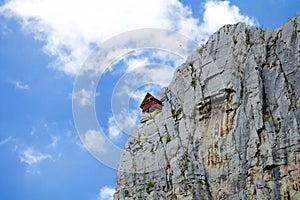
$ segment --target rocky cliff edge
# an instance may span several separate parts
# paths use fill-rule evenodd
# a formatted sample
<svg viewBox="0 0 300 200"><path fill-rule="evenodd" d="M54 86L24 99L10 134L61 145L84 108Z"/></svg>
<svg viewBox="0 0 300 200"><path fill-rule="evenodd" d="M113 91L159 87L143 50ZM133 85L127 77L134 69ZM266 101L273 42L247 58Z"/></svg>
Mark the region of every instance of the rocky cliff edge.
<svg viewBox="0 0 300 200"><path fill-rule="evenodd" d="M116 183L116 192L113 199L170 199L174 200L211 199L300 199L300 52L300 15L274 30L249 27L242 23L231 25L226 25L210 37L205 46L198 49L176 70L173 80L169 87L162 90L158 97L163 103L163 110L144 114L143 119L137 130L133 132L128 141L121 157Z"/></svg>

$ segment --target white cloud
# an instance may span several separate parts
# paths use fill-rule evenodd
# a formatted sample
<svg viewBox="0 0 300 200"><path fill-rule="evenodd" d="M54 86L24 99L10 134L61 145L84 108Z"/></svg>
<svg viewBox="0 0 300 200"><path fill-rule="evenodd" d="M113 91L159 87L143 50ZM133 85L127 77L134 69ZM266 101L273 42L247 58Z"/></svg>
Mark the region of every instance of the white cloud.
<svg viewBox="0 0 300 200"><path fill-rule="evenodd" d="M29 85L23 83L19 81L15 81L14 84L16 88L17 89L24 90L28 90L29 89Z"/></svg>
<svg viewBox="0 0 300 200"><path fill-rule="evenodd" d="M32 137L36 132L36 128L34 126L29 133Z"/></svg>
<svg viewBox="0 0 300 200"><path fill-rule="evenodd" d="M80 104L83 106L88 106L92 105L92 104L94 100L95 95L94 95L93 91L89 91L84 89L81 89L81 90L77 92L73 92L72 94L73 96L73 100L75 100Z"/></svg>
<svg viewBox="0 0 300 200"><path fill-rule="evenodd" d="M52 155L48 154L44 154L35 150L32 148L27 148L26 150L22 151L19 155L19 157L20 161L25 163L29 165L37 164L38 163L44 160L50 159L51 160L53 159Z"/></svg>
<svg viewBox="0 0 300 200"><path fill-rule="evenodd" d="M123 98L125 97L121 95L125 95L128 97L133 97L137 96L133 93L139 91L138 88L140 88L146 85L153 84L159 85L159 86L163 87L167 87L168 85L171 81L173 77L174 68L166 66L161 65L149 64L144 63L144 61L139 59L136 59L135 65L137 63L142 63L146 65L142 65L139 67L129 65L132 63L127 63L129 69L131 68L135 68L135 70L133 71L129 70L118 82L115 86L114 91L113 97L121 98L119 100L125 99ZM144 88L147 89L151 89L149 88ZM142 98L144 97L139 97Z"/></svg>
<svg viewBox="0 0 300 200"><path fill-rule="evenodd" d="M154 95L159 91L161 90L162 86L163 85L145 85L147 86L138 89L131 94L130 98L134 100L137 104L140 104L144 98L147 92L148 92L153 95Z"/></svg>
<svg viewBox="0 0 300 200"><path fill-rule="evenodd" d="M31 0L10 0L0 8L0 12L8 17L16 17L22 24L24 30L33 34L35 38L40 40L45 41L44 51L51 56L56 57L56 61L52 63L55 68L70 74L76 73L79 68L90 53L92 44L101 42L117 34L127 31L139 28L160 28L178 30L184 28L176 25L183 24L185 20L189 21L191 17L190 10L182 5L178 0L131 0L125 1L119 0L103 1L92 0L78 1L66 0L62 1L54 0L43 0L39 1ZM179 14L183 15L179 17L173 17Z"/></svg>
<svg viewBox="0 0 300 200"><path fill-rule="evenodd" d="M84 147L88 149L91 152L95 154L104 153L108 150L105 147L105 142L106 142L104 137L99 131L93 130L88 130L84 135L83 139Z"/></svg>
<svg viewBox="0 0 300 200"><path fill-rule="evenodd" d="M3 36L1 37L9 35L11 32L12 34L12 30L10 28L9 29L7 25L2 22L0 22L0 36Z"/></svg>
<svg viewBox="0 0 300 200"><path fill-rule="evenodd" d="M151 58L153 58L162 62L160 63L162 64L174 67L174 68L179 66L179 65L183 63L185 58L182 58L177 55L173 54L169 52L159 51L153 51Z"/></svg>
<svg viewBox="0 0 300 200"><path fill-rule="evenodd" d="M249 25L257 25L257 23L255 19L248 16L242 15L238 7L233 5L230 5L230 1L207 1L204 6L203 22L200 27L201 30L203 35L203 38L206 38L210 35L216 31L222 26L226 24L233 24L239 22L244 22Z"/></svg>
<svg viewBox="0 0 300 200"><path fill-rule="evenodd" d="M37 39L45 42L44 51L55 58L51 65L56 69L61 70L68 74L75 74L83 63L92 50L92 47L120 33L131 30L141 28L159 28L168 29L179 32L193 39L200 41L205 38L226 23L235 23L239 21L244 21L251 25L255 23L254 19L248 17L241 14L238 7L229 5L229 1L207 1L204 5L204 15L203 24L200 24L198 19L192 17L192 13L190 8L184 5L178 0L115 0L106 1L96 0L75 1L69 0L42 0L38 1L32 0L12 0L5 3L0 9L0 14L9 17L14 17L20 21L25 31L32 34Z"/></svg>
<svg viewBox="0 0 300 200"><path fill-rule="evenodd" d="M54 148L56 147L59 140L60 139L56 136L51 135L51 140L52 140L50 144L51 147Z"/></svg>
<svg viewBox="0 0 300 200"><path fill-rule="evenodd" d="M149 64L149 59L147 58L140 58L136 59L130 59L126 61L127 67L128 65L127 72L131 72L137 70L137 69L142 67L148 64Z"/></svg>
<svg viewBox="0 0 300 200"><path fill-rule="evenodd" d="M135 128L138 121L138 117L140 116L140 111L136 109L130 109L129 106L126 110L126 108L121 109L120 112L117 113L109 118L108 123L108 130L109 136L111 139L115 139L120 137L123 131L126 134L130 135L134 128Z"/></svg>
<svg viewBox="0 0 300 200"><path fill-rule="evenodd" d="M162 51L151 51L149 55L139 55L138 57L130 58L125 58L124 61L127 68L126 74L132 73L134 77L126 75L129 80L129 84L124 85L136 85L140 86L140 83L147 83L151 82L166 87L170 82L173 76L174 67L176 67L185 60L181 57ZM136 84L133 84L133 80L137 82Z"/></svg>
<svg viewBox="0 0 300 200"><path fill-rule="evenodd" d="M3 145L11 141L12 139L12 137L8 137L0 141L0 145Z"/></svg>
<svg viewBox="0 0 300 200"><path fill-rule="evenodd" d="M154 93L152 92L151 91L152 88L149 86L148 88L147 86L142 89L139 89L130 94L127 94L131 96L129 97L136 102L134 103L137 103L137 105L141 103L144 98L146 93L148 92L152 94Z"/></svg>
<svg viewBox="0 0 300 200"><path fill-rule="evenodd" d="M36 169L26 169L26 173L28 174L35 175L41 175L41 171Z"/></svg>
<svg viewBox="0 0 300 200"><path fill-rule="evenodd" d="M98 196L97 200L113 200L113 194L115 193L115 189L111 187L107 186L105 186L101 188Z"/></svg>
<svg viewBox="0 0 300 200"><path fill-rule="evenodd" d="M111 116L108 121L108 133L110 138L116 138L120 137L120 136L122 132L119 128L115 121L114 117Z"/></svg>

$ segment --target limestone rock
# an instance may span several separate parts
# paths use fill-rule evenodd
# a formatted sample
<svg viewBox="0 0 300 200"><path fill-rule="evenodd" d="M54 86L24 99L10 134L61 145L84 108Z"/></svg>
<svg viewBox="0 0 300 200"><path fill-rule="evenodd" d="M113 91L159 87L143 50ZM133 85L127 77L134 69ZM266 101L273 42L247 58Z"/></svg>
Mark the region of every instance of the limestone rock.
<svg viewBox="0 0 300 200"><path fill-rule="evenodd" d="M170 199L174 200L215 199L300 199L300 64L300 18L299 16L274 30L269 29L251 28L242 23L234 25L227 25L211 36L200 55L196 50L176 71L172 82L168 88L164 88L159 95L163 105L162 111L143 116L141 123L136 131L130 136L120 161L114 199Z"/></svg>

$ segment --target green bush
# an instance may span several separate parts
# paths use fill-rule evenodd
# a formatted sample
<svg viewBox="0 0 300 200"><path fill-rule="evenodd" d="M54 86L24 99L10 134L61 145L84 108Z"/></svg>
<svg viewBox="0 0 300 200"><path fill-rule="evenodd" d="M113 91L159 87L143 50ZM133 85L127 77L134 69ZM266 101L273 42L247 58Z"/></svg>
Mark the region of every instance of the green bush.
<svg viewBox="0 0 300 200"><path fill-rule="evenodd" d="M171 141L171 135L168 133L164 135L164 139L165 138L167 143Z"/></svg>
<svg viewBox="0 0 300 200"><path fill-rule="evenodd" d="M146 185L147 190L148 190L154 187L154 184L151 180L147 182Z"/></svg>
<svg viewBox="0 0 300 200"><path fill-rule="evenodd" d="M201 56L205 47L205 45L203 43L198 49L197 47L197 51Z"/></svg>

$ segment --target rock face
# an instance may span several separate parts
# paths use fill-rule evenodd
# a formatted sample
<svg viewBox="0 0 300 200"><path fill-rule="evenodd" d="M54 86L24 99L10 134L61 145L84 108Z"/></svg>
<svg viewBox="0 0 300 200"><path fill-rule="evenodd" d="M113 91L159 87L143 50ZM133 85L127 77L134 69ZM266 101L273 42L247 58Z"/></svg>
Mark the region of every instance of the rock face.
<svg viewBox="0 0 300 200"><path fill-rule="evenodd" d="M275 30L255 28L249 28L245 24L227 25L211 36L205 47L197 49L176 71L172 82L168 88L163 89L158 96L163 104L162 111L144 114L143 121L129 139L121 158L118 171L116 192L113 199L169 199L173 200L230 199L300 199L300 64L300 15Z"/></svg>

